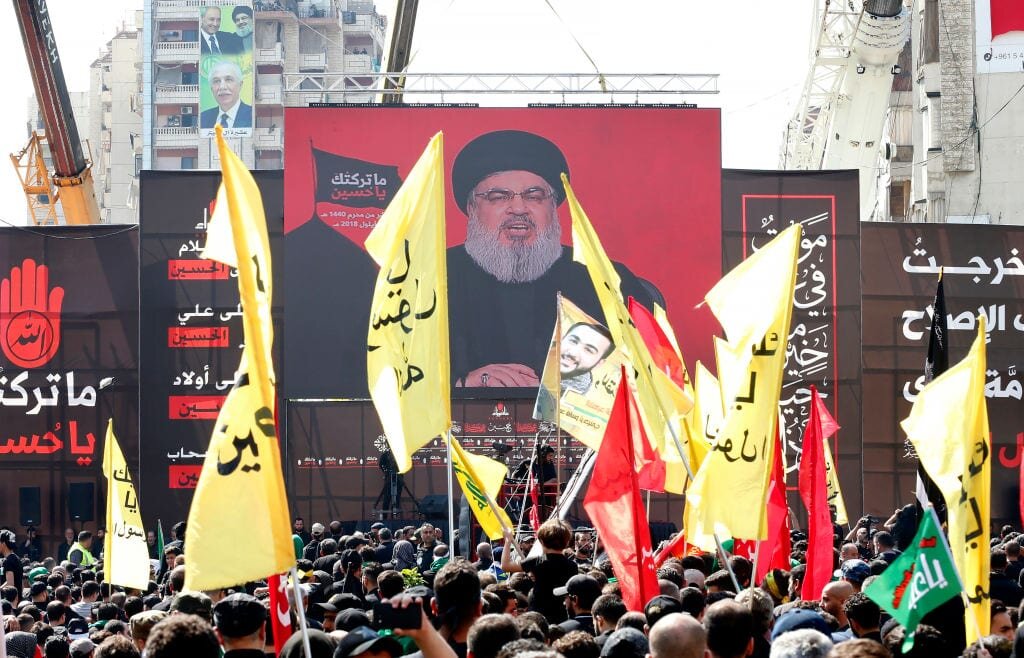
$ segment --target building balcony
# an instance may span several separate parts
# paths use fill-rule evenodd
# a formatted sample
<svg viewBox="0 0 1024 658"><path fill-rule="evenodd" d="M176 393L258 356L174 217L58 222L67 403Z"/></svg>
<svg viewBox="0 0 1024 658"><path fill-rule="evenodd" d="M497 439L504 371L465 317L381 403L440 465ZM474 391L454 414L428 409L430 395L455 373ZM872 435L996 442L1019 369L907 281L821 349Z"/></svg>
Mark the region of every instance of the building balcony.
<svg viewBox="0 0 1024 658"><path fill-rule="evenodd" d="M299 57L299 71L325 71L327 66L327 57L326 53L317 53L313 54L301 53Z"/></svg>
<svg viewBox="0 0 1024 658"><path fill-rule="evenodd" d="M207 4L206 0L156 0L154 13L157 20L182 19L189 19L198 20L201 9Z"/></svg>
<svg viewBox="0 0 1024 658"><path fill-rule="evenodd" d="M154 128L155 144L156 148L179 148L196 147L198 138L198 128L194 127L171 127L167 128Z"/></svg>
<svg viewBox="0 0 1024 658"><path fill-rule="evenodd" d="M377 44L383 44L385 40L385 20L376 14L356 14L352 12L344 12L342 16L342 27L345 35L354 37L365 36L370 36Z"/></svg>
<svg viewBox="0 0 1024 658"><path fill-rule="evenodd" d="M375 62L371 55L357 54L346 53L344 58L345 66L344 70L346 74L356 74L364 73L368 74L379 70L379 63Z"/></svg>
<svg viewBox="0 0 1024 658"><path fill-rule="evenodd" d="M169 63L173 62L198 61L200 53L200 48L199 41L170 41L156 43L155 53L154 58L157 63Z"/></svg>
<svg viewBox="0 0 1024 658"><path fill-rule="evenodd" d="M156 104L175 104L177 105L197 103L199 98L199 85L167 85L157 84L154 96Z"/></svg>
<svg viewBox="0 0 1024 658"><path fill-rule="evenodd" d="M282 130L276 128L255 128L252 139L255 150L281 150L283 145Z"/></svg>
<svg viewBox="0 0 1024 658"><path fill-rule="evenodd" d="M283 45L279 42L270 48L256 48L254 54L255 65L283 65L284 61Z"/></svg>
<svg viewBox="0 0 1024 658"><path fill-rule="evenodd" d="M282 87L279 85L262 85L257 88L256 95L256 104L275 104L280 105L282 101Z"/></svg>

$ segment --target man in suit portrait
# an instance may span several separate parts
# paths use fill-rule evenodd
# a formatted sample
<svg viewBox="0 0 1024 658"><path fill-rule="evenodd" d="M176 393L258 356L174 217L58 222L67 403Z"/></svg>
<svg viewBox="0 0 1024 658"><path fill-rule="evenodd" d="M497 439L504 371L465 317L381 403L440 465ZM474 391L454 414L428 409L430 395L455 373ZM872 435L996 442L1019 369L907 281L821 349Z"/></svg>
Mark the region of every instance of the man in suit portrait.
<svg viewBox="0 0 1024 658"><path fill-rule="evenodd" d="M221 22L221 8L217 6L206 6L203 11L200 22L201 32L200 38L201 54L230 55L240 54L243 50L242 39L236 34L220 30Z"/></svg>
<svg viewBox="0 0 1024 658"><path fill-rule="evenodd" d="M208 78L211 91L217 103L217 107L210 108L201 112L200 129L212 129L218 124L227 129L252 127L252 107L241 101L240 95L242 84L242 72L238 64L230 60L218 60L211 68Z"/></svg>

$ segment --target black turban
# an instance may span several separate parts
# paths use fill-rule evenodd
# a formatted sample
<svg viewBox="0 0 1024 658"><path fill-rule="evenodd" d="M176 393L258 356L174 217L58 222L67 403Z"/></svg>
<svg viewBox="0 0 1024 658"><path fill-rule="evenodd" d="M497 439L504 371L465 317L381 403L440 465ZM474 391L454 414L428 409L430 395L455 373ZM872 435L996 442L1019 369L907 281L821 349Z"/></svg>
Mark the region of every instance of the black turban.
<svg viewBox="0 0 1024 658"><path fill-rule="evenodd" d="M528 132L516 130L501 130L480 135L465 145L456 158L452 170L452 187L455 200L461 210L466 213L469 194L481 180L497 172L522 170L531 172L543 178L552 188L557 205L564 201L565 194L560 176L563 172L569 176L568 165L564 155L554 143L544 137Z"/></svg>

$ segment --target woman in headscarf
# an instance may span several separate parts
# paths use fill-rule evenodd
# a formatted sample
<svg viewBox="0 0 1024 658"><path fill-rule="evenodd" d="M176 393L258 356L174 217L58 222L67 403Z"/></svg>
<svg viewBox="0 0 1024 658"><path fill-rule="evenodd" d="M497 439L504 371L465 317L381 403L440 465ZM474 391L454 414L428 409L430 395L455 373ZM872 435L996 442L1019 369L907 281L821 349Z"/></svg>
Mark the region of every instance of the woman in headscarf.
<svg viewBox="0 0 1024 658"><path fill-rule="evenodd" d="M397 571L401 571L407 569L415 568L417 564L416 559L416 552L414 546L408 541L402 540L395 543L393 558L393 568Z"/></svg>

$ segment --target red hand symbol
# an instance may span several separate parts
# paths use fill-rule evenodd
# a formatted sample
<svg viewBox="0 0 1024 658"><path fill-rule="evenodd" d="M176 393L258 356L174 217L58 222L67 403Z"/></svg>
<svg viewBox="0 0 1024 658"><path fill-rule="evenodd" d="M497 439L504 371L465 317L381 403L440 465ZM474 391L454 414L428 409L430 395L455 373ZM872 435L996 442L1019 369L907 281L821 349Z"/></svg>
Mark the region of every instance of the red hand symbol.
<svg viewBox="0 0 1024 658"><path fill-rule="evenodd" d="M64 289L58 286L49 291L48 268L44 265L38 265L31 259L25 259L21 267L13 266L9 278L4 278L0 284L0 346L8 359L16 365L25 368L35 368L44 365L55 355L60 343L60 318Z"/></svg>

